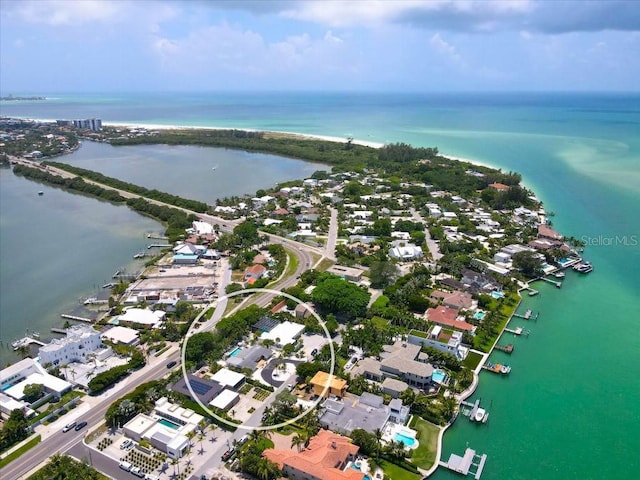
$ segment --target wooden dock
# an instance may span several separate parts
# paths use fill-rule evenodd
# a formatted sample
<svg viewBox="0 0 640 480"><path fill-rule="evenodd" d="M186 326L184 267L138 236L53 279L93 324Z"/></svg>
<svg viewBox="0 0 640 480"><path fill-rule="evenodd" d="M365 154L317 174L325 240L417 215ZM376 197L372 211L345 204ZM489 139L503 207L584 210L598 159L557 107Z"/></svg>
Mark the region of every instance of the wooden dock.
<svg viewBox="0 0 640 480"><path fill-rule="evenodd" d="M59 328L53 327L50 329L52 333L63 334L67 335L66 334L66 329Z"/></svg>
<svg viewBox="0 0 640 480"><path fill-rule="evenodd" d="M562 286L562 282L556 280L552 280L546 277L540 277L540 279L554 285L558 288L561 288Z"/></svg>
<svg viewBox="0 0 640 480"><path fill-rule="evenodd" d="M501 374L506 375L510 373L511 369L510 365L506 365L498 363L495 364L488 362L482 366L482 369L489 371L493 373Z"/></svg>
<svg viewBox="0 0 640 480"><path fill-rule="evenodd" d="M66 314L61 314L61 317L67 319L79 321L93 324L94 320L89 318L77 316Z"/></svg>
<svg viewBox="0 0 640 480"><path fill-rule="evenodd" d="M514 334L519 336L523 334L528 335L528 331L525 331L522 327L518 327L515 329L505 328L504 331L510 333Z"/></svg>
<svg viewBox="0 0 640 480"><path fill-rule="evenodd" d="M151 244L147 246L147 249L156 248L169 248L173 246L169 244Z"/></svg>
<svg viewBox="0 0 640 480"><path fill-rule="evenodd" d="M35 344L41 346L45 346L45 343L44 343L29 336L25 336L25 337L19 339L13 342L12 343L11 345L14 351L19 350L22 346L27 347L31 345L31 344Z"/></svg>
<svg viewBox="0 0 640 480"><path fill-rule="evenodd" d="M510 354L512 353L514 349L514 345L510 343L505 346L497 344L493 347L496 349L500 351L502 351L508 354Z"/></svg>
<svg viewBox="0 0 640 480"><path fill-rule="evenodd" d="M513 313L514 318L515 317L520 318L527 320L537 320L539 313L533 314L533 313L530 309L525 312L525 314Z"/></svg>
<svg viewBox="0 0 640 480"><path fill-rule="evenodd" d="M464 455L461 457L455 454L451 454L447 462L440 461L439 465L452 471L467 476L471 473L476 480L480 479L486 462L487 456L486 454L478 455L474 449L466 448Z"/></svg>

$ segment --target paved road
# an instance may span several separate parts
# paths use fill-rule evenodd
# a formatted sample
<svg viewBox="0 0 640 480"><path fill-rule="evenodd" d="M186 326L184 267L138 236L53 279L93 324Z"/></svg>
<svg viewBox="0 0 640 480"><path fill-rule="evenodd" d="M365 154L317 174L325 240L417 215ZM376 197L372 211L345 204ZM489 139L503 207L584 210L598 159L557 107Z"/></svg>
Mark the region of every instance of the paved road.
<svg viewBox="0 0 640 480"><path fill-rule="evenodd" d="M166 362L179 359L179 349L175 347L152 365L148 365L134 373L118 384L95 399L89 412L77 420L88 422L88 426L78 432L74 430L66 433L54 433L46 438L39 444L24 455L0 470L0 477L4 480L26 478L26 474L35 467L39 465L55 453L65 452L82 441L85 434L96 425L103 421L105 412L111 403L124 394L132 390L140 384L146 382L160 378L167 374Z"/></svg>
<svg viewBox="0 0 640 480"><path fill-rule="evenodd" d="M332 207L329 207L330 215L330 220L328 236L324 251L324 256L332 260L335 260L335 251L338 233L338 213L336 209Z"/></svg>
<svg viewBox="0 0 640 480"><path fill-rule="evenodd" d="M411 207L410 212L416 222L424 223L425 227L424 234L425 232L425 241L428 248L433 258L433 260L437 261L443 257L443 254L440 252L438 243L434 240L432 238L429 231L423 218L420 214L415 208Z"/></svg>

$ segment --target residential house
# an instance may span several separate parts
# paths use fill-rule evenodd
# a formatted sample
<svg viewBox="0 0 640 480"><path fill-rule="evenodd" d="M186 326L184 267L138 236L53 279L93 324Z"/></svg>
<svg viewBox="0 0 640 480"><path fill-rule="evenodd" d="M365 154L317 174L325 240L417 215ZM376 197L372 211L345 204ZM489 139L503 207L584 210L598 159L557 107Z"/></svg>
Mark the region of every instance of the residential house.
<svg viewBox="0 0 640 480"><path fill-rule="evenodd" d="M362 480L366 477L364 473L356 469L348 467L349 462L353 462L356 458L359 447L353 444L349 438L323 429L315 436L311 438L307 447L300 451L291 450L265 449L262 455L269 460L277 464L287 478L294 480Z"/></svg>
<svg viewBox="0 0 640 480"><path fill-rule="evenodd" d="M402 261L411 261L416 260L422 258L424 254L421 247L416 245L412 243L406 243L400 240L397 240L392 242L393 247L389 251L389 257Z"/></svg>
<svg viewBox="0 0 640 480"><path fill-rule="evenodd" d="M255 264L245 269L244 278L245 282L250 285L254 283L258 280L265 276L267 272L267 268L259 264Z"/></svg>
<svg viewBox="0 0 640 480"><path fill-rule="evenodd" d="M323 371L318 371L314 376L309 383L313 388L314 395L327 398L331 395L342 398L346 392L348 385L346 381Z"/></svg>
<svg viewBox="0 0 640 480"><path fill-rule="evenodd" d="M443 326L455 328L460 330L471 331L475 331L475 326L466 322L462 319L458 319L459 310L444 306L438 306L438 307L426 309L426 319L429 321Z"/></svg>

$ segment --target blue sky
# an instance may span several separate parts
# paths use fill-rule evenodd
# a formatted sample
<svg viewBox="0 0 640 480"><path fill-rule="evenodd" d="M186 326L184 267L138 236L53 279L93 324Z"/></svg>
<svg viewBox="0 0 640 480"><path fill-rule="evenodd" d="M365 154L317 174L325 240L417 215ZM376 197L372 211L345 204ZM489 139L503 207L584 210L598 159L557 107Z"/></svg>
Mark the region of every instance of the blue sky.
<svg viewBox="0 0 640 480"><path fill-rule="evenodd" d="M638 91L640 87L640 7L637 1L443 0L325 1L204 1L0 0L0 91L7 93L260 90L393 91Z"/></svg>

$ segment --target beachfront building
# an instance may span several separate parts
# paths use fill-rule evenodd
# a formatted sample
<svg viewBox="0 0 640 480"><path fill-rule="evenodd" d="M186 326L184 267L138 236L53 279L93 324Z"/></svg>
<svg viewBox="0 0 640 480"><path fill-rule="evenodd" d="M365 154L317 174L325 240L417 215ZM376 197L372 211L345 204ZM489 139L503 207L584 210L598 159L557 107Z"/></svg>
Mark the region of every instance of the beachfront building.
<svg viewBox="0 0 640 480"><path fill-rule="evenodd" d="M293 450L265 449L262 456L277 464L287 478L295 480L363 480L365 476L363 472L349 467L349 463L355 460L359 447L353 444L349 438L323 429L315 436L310 439L308 446L299 452Z"/></svg>
<svg viewBox="0 0 640 480"><path fill-rule="evenodd" d="M415 330L410 330L408 337L408 341L413 344L419 345L423 345L435 348L440 351L454 355L458 360L463 361L467 356L470 349L462 344L463 332L443 328L441 325L434 325L426 332Z"/></svg>
<svg viewBox="0 0 640 480"><path fill-rule="evenodd" d="M187 450L190 444L189 437L195 431L204 418L191 410L170 402L165 396L156 401L154 410L151 415L139 414L123 426L123 430L126 436L138 442L145 440L154 447L166 454L171 458L176 459L181 458Z"/></svg>
<svg viewBox="0 0 640 480"><path fill-rule="evenodd" d="M55 376L49 374L43 366L35 360L30 358L26 358L0 371L0 391L17 401L22 401L24 398L24 389L27 385L42 384L46 393L54 397L59 398L72 389L72 384Z"/></svg>
<svg viewBox="0 0 640 480"><path fill-rule="evenodd" d="M393 378L403 381L409 386L426 389L431 385L431 377L434 370L432 365L428 361L428 355L421 352L421 346L397 340L393 345L382 346L384 350L380 355L380 361L372 357L368 357L361 360L353 367L351 373L353 377L361 375L371 381L382 382L387 378Z"/></svg>
<svg viewBox="0 0 640 480"><path fill-rule="evenodd" d="M54 339L48 344L40 347L39 352L40 363L43 365L63 366L73 362L86 363L93 360L102 360L111 356L112 352L110 348L103 345L100 332L87 325L76 325L66 329L66 337L59 339Z"/></svg>

